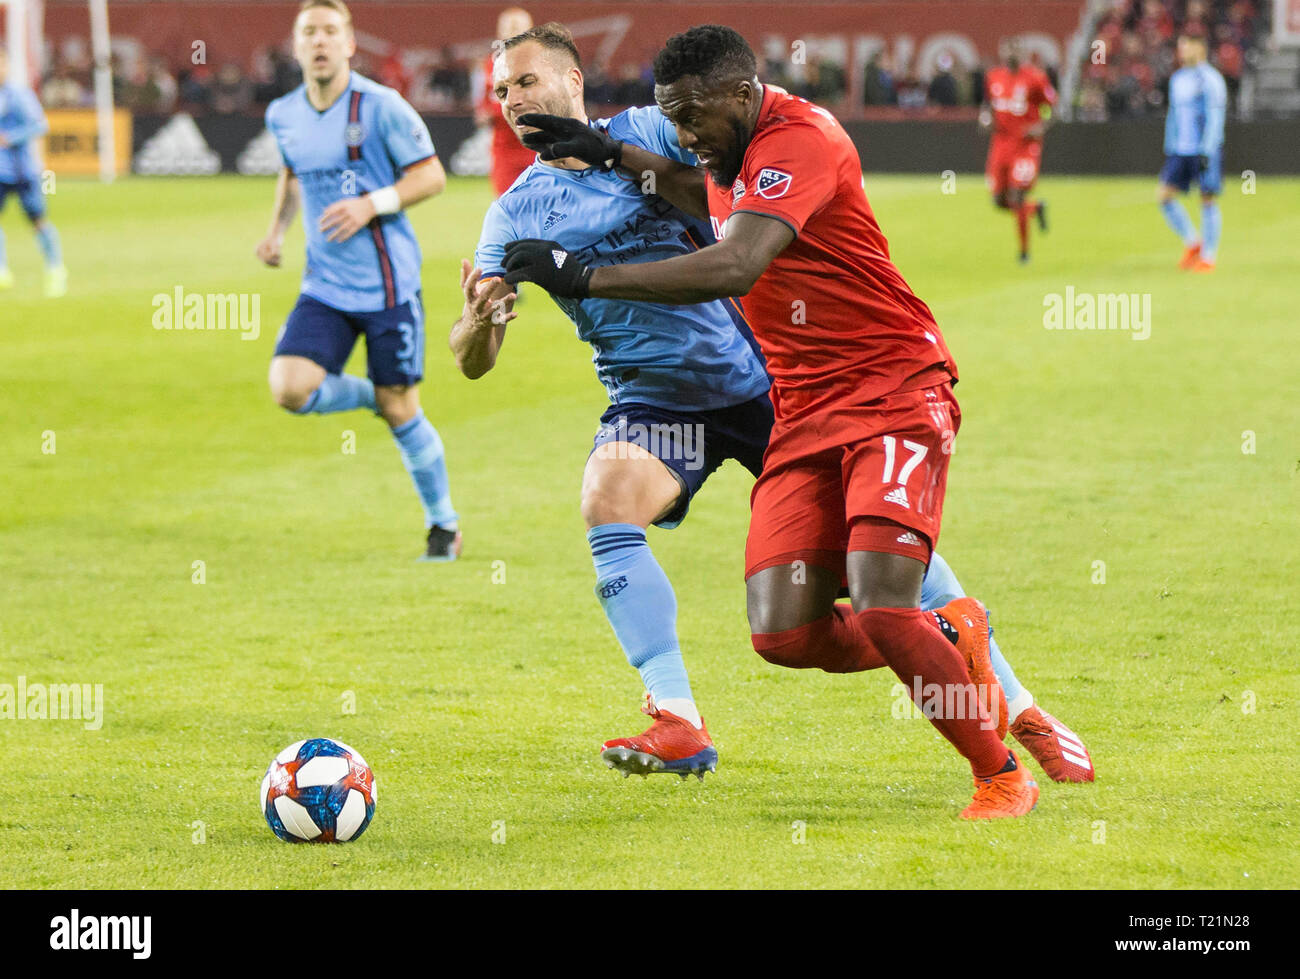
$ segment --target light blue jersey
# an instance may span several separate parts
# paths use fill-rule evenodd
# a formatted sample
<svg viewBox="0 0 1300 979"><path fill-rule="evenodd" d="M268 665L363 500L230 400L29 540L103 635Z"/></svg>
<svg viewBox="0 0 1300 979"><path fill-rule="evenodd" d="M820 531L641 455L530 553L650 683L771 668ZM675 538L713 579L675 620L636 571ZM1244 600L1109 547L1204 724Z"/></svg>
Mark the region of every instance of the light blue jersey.
<svg viewBox="0 0 1300 979"><path fill-rule="evenodd" d="M1169 106L1165 129L1164 152L1171 156L1215 156L1223 147L1227 97L1226 86L1222 75L1207 62L1197 65L1180 68L1171 76L1169 84Z"/></svg>
<svg viewBox="0 0 1300 979"><path fill-rule="evenodd" d="M0 148L0 183L19 184L39 180L42 171L39 137L49 130L47 120L36 96L29 88L9 82L0 86L0 133L8 144L6 148Z"/></svg>
<svg viewBox="0 0 1300 979"><path fill-rule="evenodd" d="M763 395L770 385L739 303L731 299L683 306L593 298L582 300L554 299L575 324L578 337L592 345L596 371L613 404L642 403L688 411L702 411L736 405ZM707 222L689 217L659 196L642 194L640 185L613 172L566 170L536 162L488 209L475 258L485 277L503 275L504 245L519 238L553 239L589 266L652 262L692 252L715 243ZM677 144L673 127L656 107L633 108L597 124L616 138L664 156L693 164L694 158Z"/></svg>
<svg viewBox="0 0 1300 979"><path fill-rule="evenodd" d="M421 251L409 220L403 212L379 217L344 243L329 242L318 226L323 209L343 198L361 196L397 182L407 167L436 156L430 135L420 116L396 91L352 72L347 90L328 108L320 113L309 103L304 85L268 105L265 124L276 140L283 160L300 182L307 247L307 260L301 292L335 309L350 312L373 312L404 304L415 297L420 288Z"/></svg>

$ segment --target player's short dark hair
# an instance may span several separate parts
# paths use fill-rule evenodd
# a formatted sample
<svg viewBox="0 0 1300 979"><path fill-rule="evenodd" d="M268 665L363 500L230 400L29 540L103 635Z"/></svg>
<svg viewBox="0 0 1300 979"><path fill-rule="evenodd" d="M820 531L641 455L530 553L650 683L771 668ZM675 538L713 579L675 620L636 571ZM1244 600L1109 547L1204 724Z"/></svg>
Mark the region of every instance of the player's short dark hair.
<svg viewBox="0 0 1300 979"><path fill-rule="evenodd" d="M671 37L656 57L653 66L654 80L657 85L669 85L686 76L697 76L707 85L727 81L753 79L757 73L757 65L754 53L743 37L733 29L719 25L701 25Z"/></svg>
<svg viewBox="0 0 1300 979"><path fill-rule="evenodd" d="M536 26L503 41L503 50L508 50L529 41L538 42L544 49L566 52L576 67L581 68L581 60L571 32L562 23L552 21Z"/></svg>

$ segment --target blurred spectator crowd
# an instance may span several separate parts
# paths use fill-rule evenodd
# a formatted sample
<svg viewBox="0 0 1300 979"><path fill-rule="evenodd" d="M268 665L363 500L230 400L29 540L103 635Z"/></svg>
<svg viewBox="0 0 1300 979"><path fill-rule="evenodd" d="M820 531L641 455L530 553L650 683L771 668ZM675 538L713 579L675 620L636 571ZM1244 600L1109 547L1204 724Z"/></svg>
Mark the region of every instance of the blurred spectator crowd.
<svg viewBox="0 0 1300 979"><path fill-rule="evenodd" d="M1095 37L1086 53L1076 98L1076 118L1091 121L1164 113L1169 76L1176 70L1176 37L1185 29L1205 37L1210 61L1223 75L1228 88L1230 113L1236 108L1242 76L1257 54L1257 41L1268 32L1257 0L1115 0L1098 22Z"/></svg>
<svg viewBox="0 0 1300 979"><path fill-rule="evenodd" d="M1243 72L1255 56L1257 39L1267 32L1260 6L1268 0L1111 0L1085 53L1075 103L1077 117L1089 121L1163 113L1169 75L1176 69L1175 40L1186 24L1208 39L1211 62L1223 73L1235 105ZM256 54L247 68L233 61L176 65L155 54L128 58L118 51L112 61L115 103L140 113L240 114L261 112L270 101L294 89L302 76L288 50L270 46ZM864 68L862 104L913 112L978 105L982 100L984 75L992 60L965 71L946 52L922 75L911 66L899 71L887 50L880 50ZM482 60L460 57L449 47L416 72L397 49L382 59L358 51L353 68L399 91L421 112L472 113L481 82ZM764 61L765 78L815 102L850 114L846 66L831 58L814 58L804 65L777 58ZM587 101L594 107L639 105L654 102L651 66L631 64L609 69L589 65L586 77ZM76 49L61 54L42 80L40 93L46 107L87 107L93 104L90 56ZM1055 66L1041 64L1054 85L1058 83Z"/></svg>
<svg viewBox="0 0 1300 979"><path fill-rule="evenodd" d="M157 54L129 60L116 53L113 60L113 89L115 104L139 113L241 114L262 112L267 104L301 84L301 70L288 52L272 46L254 56L250 71L232 60L215 66L185 63L178 68ZM470 113L474 107L479 61L459 58L448 48L424 72L412 73L398 51L385 58L373 58L359 52L352 61L353 69L399 91L420 111L436 113ZM62 54L42 79L40 95L46 108L83 108L93 106L92 64L88 55ZM587 97L591 105L635 105L653 103L653 79L650 66L626 66L610 75L594 65L586 75Z"/></svg>
<svg viewBox="0 0 1300 979"><path fill-rule="evenodd" d="M270 46L254 56L248 69L235 61L173 65L158 54L129 59L116 52L113 59L113 91L115 104L139 113L241 114L262 112L270 102L300 85L302 72L288 51ZM401 91L419 110L434 112L467 112L471 109L472 64L445 51L421 79L408 70L398 52L386 58L371 58L360 52L352 61L355 70ZM88 54L61 54L42 79L40 95L46 108L73 108L93 106L92 66Z"/></svg>

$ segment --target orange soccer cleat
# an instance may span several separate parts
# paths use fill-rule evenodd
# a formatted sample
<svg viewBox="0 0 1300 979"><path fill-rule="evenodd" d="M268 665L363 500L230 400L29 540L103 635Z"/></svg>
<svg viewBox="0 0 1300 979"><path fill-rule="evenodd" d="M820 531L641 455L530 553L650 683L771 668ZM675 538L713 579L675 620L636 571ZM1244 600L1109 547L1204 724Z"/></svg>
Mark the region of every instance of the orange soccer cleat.
<svg viewBox="0 0 1300 979"><path fill-rule="evenodd" d="M1190 271L1197 273L1208 273L1215 271L1215 263L1212 261L1208 261L1198 257L1195 263L1190 267Z"/></svg>
<svg viewBox="0 0 1300 979"><path fill-rule="evenodd" d="M1051 715L1034 705L1022 712L1011 726L1011 734L1036 760L1052 780L1059 782L1094 782L1095 772L1090 755L1080 738Z"/></svg>
<svg viewBox="0 0 1300 979"><path fill-rule="evenodd" d="M654 723L640 735L603 742L601 756L609 768L619 769L627 777L634 773L644 776L653 773L679 774L684 780L692 772L702 781L706 772L716 771L717 753L703 720L699 729L685 719L656 707L650 695L646 692L642 712L654 718Z"/></svg>
<svg viewBox="0 0 1300 979"><path fill-rule="evenodd" d="M1184 252L1178 264L1180 269L1187 270L1192 270L1200 259L1202 244L1198 242L1184 248Z"/></svg>
<svg viewBox="0 0 1300 979"><path fill-rule="evenodd" d="M989 640L988 612L984 605L974 598L961 597L936 610L958 633L956 648L963 656L980 701L990 719L995 722L997 738L1004 739L1008 729L1008 710L1005 694L992 667Z"/></svg>
<svg viewBox="0 0 1300 979"><path fill-rule="evenodd" d="M1015 769L985 778L975 778L976 790L972 801L961 813L962 818L971 820L1005 818L1023 816L1035 807L1039 794L1036 782L1019 761L1013 751L1010 758L1015 762Z"/></svg>

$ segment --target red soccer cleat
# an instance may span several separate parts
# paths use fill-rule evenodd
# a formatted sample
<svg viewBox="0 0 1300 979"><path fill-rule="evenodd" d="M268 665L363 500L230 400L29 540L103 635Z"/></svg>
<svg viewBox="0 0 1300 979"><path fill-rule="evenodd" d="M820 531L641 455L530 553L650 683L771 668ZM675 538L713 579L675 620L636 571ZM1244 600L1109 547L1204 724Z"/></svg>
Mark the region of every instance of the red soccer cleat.
<svg viewBox="0 0 1300 979"><path fill-rule="evenodd" d="M1194 244L1186 247L1182 256L1178 264L1180 269L1187 270L1192 269L1200 259L1202 243L1198 242Z"/></svg>
<svg viewBox="0 0 1300 979"><path fill-rule="evenodd" d="M609 768L617 768L627 777L634 773L645 776L651 773L679 774L684 780L692 772L702 781L706 772L716 771L717 754L703 720L699 729L686 720L670 712L658 710L648 692L641 711L655 719L653 724L640 735L603 742L601 756Z"/></svg>
<svg viewBox="0 0 1300 979"><path fill-rule="evenodd" d="M975 779L976 790L972 802L961 812L961 817L968 820L1018 817L1027 814L1035 807L1039 794L1037 784L1012 751L1011 756L1016 762L1016 769L989 777Z"/></svg>
<svg viewBox="0 0 1300 979"><path fill-rule="evenodd" d="M951 624L958 634L957 649L963 656L980 701L990 719L996 723L995 733L1000 740L1005 738L1008 728L1008 711L1006 697L993 669L990 655L988 615L987 610L977 599L962 597L935 611Z"/></svg>
<svg viewBox="0 0 1300 979"><path fill-rule="evenodd" d="M1011 726L1011 734L1036 760L1050 778L1058 782L1094 782L1095 772L1090 755L1080 738L1051 715L1034 705L1022 712Z"/></svg>

